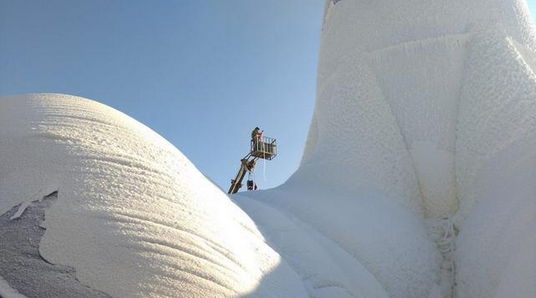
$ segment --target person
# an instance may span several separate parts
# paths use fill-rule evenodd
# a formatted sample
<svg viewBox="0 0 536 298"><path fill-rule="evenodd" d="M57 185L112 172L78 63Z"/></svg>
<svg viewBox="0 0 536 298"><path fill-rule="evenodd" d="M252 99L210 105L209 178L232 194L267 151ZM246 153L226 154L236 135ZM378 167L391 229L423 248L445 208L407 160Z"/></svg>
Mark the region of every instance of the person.
<svg viewBox="0 0 536 298"><path fill-rule="evenodd" d="M254 127L256 128L252 131L251 136L252 140L254 143L259 140L259 136L261 132L260 131L259 127Z"/></svg>
<svg viewBox="0 0 536 298"><path fill-rule="evenodd" d="M260 130L259 127L255 127L251 134L252 140L251 140L253 151L257 151L259 146L259 143L262 142L262 137L263 131Z"/></svg>

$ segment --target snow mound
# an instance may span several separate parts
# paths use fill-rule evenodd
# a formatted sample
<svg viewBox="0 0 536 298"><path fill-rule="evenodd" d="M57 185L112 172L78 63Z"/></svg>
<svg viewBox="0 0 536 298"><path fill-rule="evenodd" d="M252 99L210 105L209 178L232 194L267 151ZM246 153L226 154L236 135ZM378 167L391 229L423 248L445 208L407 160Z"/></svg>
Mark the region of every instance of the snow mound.
<svg viewBox="0 0 536 298"><path fill-rule="evenodd" d="M287 185L279 190L259 192L255 198L236 196L237 202L253 218L255 223L219 189L209 181L174 147L149 129L132 119L106 106L79 97L51 94L38 94L0 99L0 150L4 153L0 158L0 212L11 211L10 220L24 220L24 213L33 210L33 202L57 190L57 200L45 210L45 220L40 225L46 229L39 244L39 252L49 263L73 268L79 281L94 290L116 297L197 297L209 295L216 297L329 297L336 295L351 297L428 297L437 279L440 256L417 217L400 205L394 204L380 193L361 193L357 201L355 195L304 185Z"/></svg>
<svg viewBox="0 0 536 298"><path fill-rule="evenodd" d="M370 297L419 298L536 297L536 239L531 231L536 224L536 52L535 32L525 1L480 0L470 1L434 0L372 1L350 0L327 0L318 71L317 101L304 154L299 170L282 186L271 190L235 195L232 201L198 171L178 150L142 124L106 106L76 97L50 94L0 98L0 215L12 210L11 220L22 220L31 203L57 190L58 200L45 211L44 232L38 251L50 263L73 268L80 283L114 297ZM0 290L25 293L0 279Z"/></svg>
<svg viewBox="0 0 536 298"><path fill-rule="evenodd" d="M38 251L49 263L74 267L79 282L114 297L201 297L210 293L214 297L244 296L256 290L257 297L272 297L273 293L283 293L288 297L307 297L297 276L280 256L269 247L253 222L214 185L207 180L178 150L151 130L120 112L92 101L72 96L52 94L31 95L0 98L0 215L19 204L30 203L57 189L58 199L46 212L45 231ZM24 289L15 289L22 293Z"/></svg>
<svg viewBox="0 0 536 298"><path fill-rule="evenodd" d="M335 191L327 191L321 187L285 184L277 189L237 195L236 201L252 218L267 237L271 246L282 255L294 269L315 291L313 297L326 290L327 296L319 297L329 297L336 289L327 290L324 288L335 288L351 297L429 297L435 284L439 283L439 267L441 259L435 245L429 238L420 220L412 212L388 199L379 193L366 193L354 194Z"/></svg>

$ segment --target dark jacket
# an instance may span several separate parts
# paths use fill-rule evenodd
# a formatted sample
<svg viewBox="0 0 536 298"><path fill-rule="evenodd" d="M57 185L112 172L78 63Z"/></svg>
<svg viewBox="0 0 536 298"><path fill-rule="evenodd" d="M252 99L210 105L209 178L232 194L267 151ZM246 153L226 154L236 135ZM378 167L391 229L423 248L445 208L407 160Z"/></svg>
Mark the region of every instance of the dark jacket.
<svg viewBox="0 0 536 298"><path fill-rule="evenodd" d="M257 141L257 137L260 132L261 131L257 128L253 130L251 134L251 136L252 140Z"/></svg>

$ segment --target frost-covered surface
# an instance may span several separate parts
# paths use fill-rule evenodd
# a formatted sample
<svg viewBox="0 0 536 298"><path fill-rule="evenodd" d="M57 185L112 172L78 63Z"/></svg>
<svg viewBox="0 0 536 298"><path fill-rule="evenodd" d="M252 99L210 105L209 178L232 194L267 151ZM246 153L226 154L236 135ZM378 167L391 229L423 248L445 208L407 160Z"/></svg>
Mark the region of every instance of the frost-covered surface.
<svg viewBox="0 0 536 298"><path fill-rule="evenodd" d="M535 32L525 3L520 0L430 0L377 1L327 0L318 73L317 103L300 169L283 185L273 190L239 194L230 199L197 170L179 151L146 127L119 112L89 100L63 95L32 95L0 99L0 212L14 221L22 220L34 201L58 190L58 200L44 212L46 232L39 243L39 252L50 264L72 268L81 285L114 297L408 297L425 298L536 297L536 240L533 230L536 225L536 53ZM0 279L0 290L16 289L17 283Z"/></svg>
<svg viewBox="0 0 536 298"><path fill-rule="evenodd" d="M283 256L300 276L315 290L311 296L316 295L319 289L336 288L352 297L428 297L437 280L440 257L419 219L411 212L378 193L362 193L358 195L336 191L327 191L321 187L309 186L306 190L298 185L287 184L277 189L240 195L236 196L237 203L250 215L264 233L269 236L269 244Z"/></svg>
<svg viewBox="0 0 536 298"><path fill-rule="evenodd" d="M525 0L502 1L492 0L464 1L437 0L371 1L343 0L326 2L318 75L317 102L301 167L287 183L292 185L309 184L351 193L358 199L371 192L377 192L413 211L417 216L426 218L425 226L443 256L439 280L442 296L475 297L536 297L533 281L536 270L533 263L535 247L529 231L536 223L529 200L535 198L536 170L536 121L535 30ZM525 258L528 262L515 272Z"/></svg>
<svg viewBox="0 0 536 298"><path fill-rule="evenodd" d="M53 189L58 191L58 199L45 213L46 218L43 224L46 230L39 244L39 253L49 263L73 268L81 284L114 297L163 297L242 296L254 291L259 297L273 297L273 293L284 293L290 297L306 297L305 292L297 276L279 256L268 246L254 224L229 198L210 182L175 148L155 133L134 120L110 108L92 101L70 96L47 94L0 98L0 215L20 204L38 199ZM24 280L29 283L40 281Z"/></svg>
<svg viewBox="0 0 536 298"><path fill-rule="evenodd" d="M474 209L461 226L460 231L456 244L457 248L456 261L458 273L456 277L458 297L536 297L536 236L534 229L536 221L536 143L534 137L532 144L517 144L500 154L493 162L493 166L485 170L486 174L480 178L479 184L486 186L482 196Z"/></svg>
<svg viewBox="0 0 536 298"><path fill-rule="evenodd" d="M485 130L490 124L483 115L493 115L503 107L519 102L513 109L534 108L534 104L524 102L528 98L534 99L531 72L522 68L534 64L532 49L536 49L534 26L525 2L520 0L502 1L492 0L466 1L435 0L375 1L343 0L339 1L327 1L319 64L317 102L311 131L302 165L303 172L318 172L317 168L334 167L333 173L344 165L342 176L354 179L344 184L357 190L364 188L380 189L388 196L403 203L417 213L423 212L430 217L445 217L457 211L459 204L470 206L475 203L467 188L489 153L473 147L482 146L484 151L501 150L501 144L482 143L478 130ZM506 144L508 140L500 140L501 130L508 135L515 130L514 140L533 128L529 118L535 114L527 111L510 123L492 123L495 127L488 136ZM498 117L509 118L513 110Z"/></svg>
<svg viewBox="0 0 536 298"><path fill-rule="evenodd" d="M530 52L525 46L504 35L499 31L487 31L476 35L469 44L468 61L466 65L466 80L461 96L460 114L458 123L459 131L458 136L456 169L458 180L458 189L461 199L461 211L465 216L470 209L483 195L489 185L480 185L476 182L484 175L489 175L489 171L482 171L486 166L490 168L496 161L497 157L514 148L533 143L536 136L536 76L531 66L534 60L528 56L523 56L521 52ZM493 169L508 177L510 171L506 169ZM529 158L525 158L525 162L532 163Z"/></svg>
<svg viewBox="0 0 536 298"><path fill-rule="evenodd" d="M42 225L47 230L38 242L40 255L49 263L38 273L51 275L60 268L71 267L81 285L114 297L199 297L204 295L226 297L251 295L255 297L330 297L334 295L353 297L426 297L436 279L440 258L433 242L429 240L417 216L378 193L361 194L360 200L355 200L354 194L289 184L275 193L277 198L262 203L252 199L237 197L239 204L255 219L255 223L218 188L211 183L176 149L149 129L115 110L85 99L62 95L45 94L2 98L0 102L0 150L4 153L0 158L2 177L0 181L0 210L10 221L22 221L37 208L33 202L56 190L59 198L45 212L45 221L31 226ZM37 292L47 293L42 281L10 276L13 289L24 283L31 284L30 298ZM258 193L262 199L273 192ZM257 225L268 240L258 231Z"/></svg>

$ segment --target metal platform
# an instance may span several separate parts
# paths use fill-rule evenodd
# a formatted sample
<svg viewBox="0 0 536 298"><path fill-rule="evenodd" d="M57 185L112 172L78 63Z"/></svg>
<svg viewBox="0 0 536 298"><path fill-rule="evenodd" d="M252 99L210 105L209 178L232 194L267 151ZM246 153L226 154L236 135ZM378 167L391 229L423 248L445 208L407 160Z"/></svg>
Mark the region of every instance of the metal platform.
<svg viewBox="0 0 536 298"><path fill-rule="evenodd" d="M245 156L241 160L241 165L239 170L235 178L231 180L231 186L228 192L230 194L235 194L242 186L242 182L246 174L254 171L256 164L259 159L271 160L277 156L277 143L276 139L271 138L267 137L262 137L251 141L250 152ZM255 184L248 182L248 190L255 190Z"/></svg>
<svg viewBox="0 0 536 298"><path fill-rule="evenodd" d="M267 137L262 137L262 139L255 141L251 141L251 149L250 151L252 156L263 159L271 160L277 156L277 143L276 139L271 138Z"/></svg>

